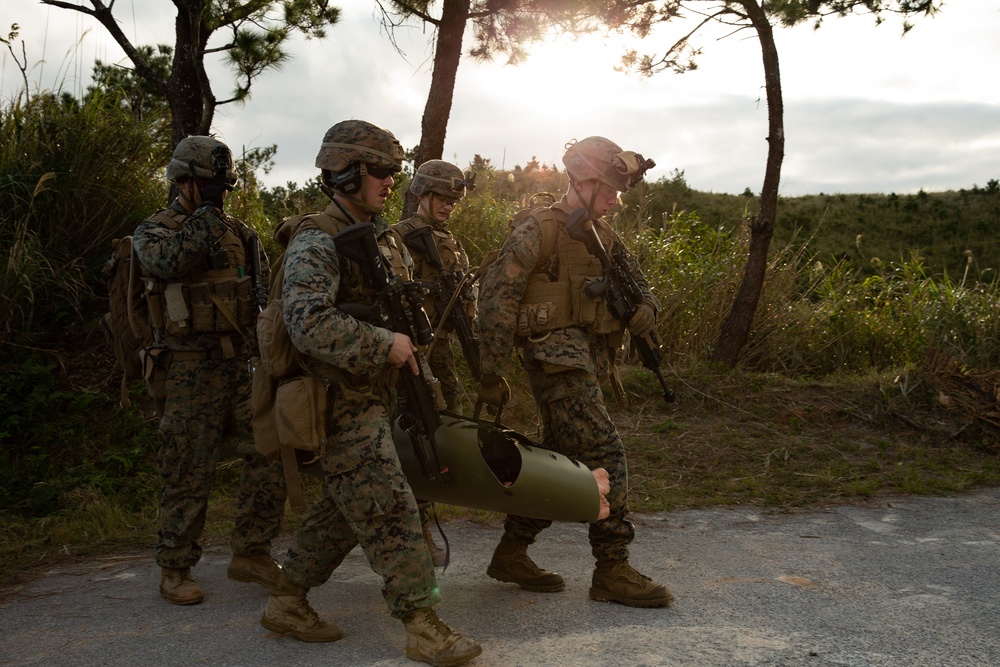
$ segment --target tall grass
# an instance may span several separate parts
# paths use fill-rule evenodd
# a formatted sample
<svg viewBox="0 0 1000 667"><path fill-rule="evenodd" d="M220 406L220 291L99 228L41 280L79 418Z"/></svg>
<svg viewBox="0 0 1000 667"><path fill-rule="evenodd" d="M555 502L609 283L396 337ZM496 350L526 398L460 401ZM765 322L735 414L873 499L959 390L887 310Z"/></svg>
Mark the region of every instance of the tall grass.
<svg viewBox="0 0 1000 667"><path fill-rule="evenodd" d="M809 248L813 239L793 240L773 249L765 285L740 365L748 370L820 377L841 373L859 374L919 364L930 348L947 349L965 364L977 367L994 367L1000 359L1000 286L995 279L987 283L974 281L978 273L966 274L961 282L930 274L919 251L899 261L874 260L862 267L844 259L827 265L814 259ZM657 323L667 363L681 369L708 359L743 276L749 240L743 225L706 224L696 211L661 211L661 189L642 184L624 198L623 206L612 215L613 223L626 244L638 256L644 275L663 306ZM451 226L466 248L474 264L506 239L508 221L525 202L525 195L511 201L502 195L511 185L502 173L480 174L481 187L462 201L452 218ZM519 186L522 192L532 192L533 184L522 176Z"/></svg>
<svg viewBox="0 0 1000 667"><path fill-rule="evenodd" d="M153 468L150 427L141 414L116 410L114 398L119 374L105 349L95 321L106 305L101 269L110 254L112 238L130 233L149 212L164 206L167 189L161 173L170 151L158 143L155 121L140 122L109 99L95 93L82 101L63 95L46 93L16 99L0 111L0 262L0 502L0 514L8 512L25 516L48 516L66 510L73 502L68 494L74 490L119 497L126 506L140 502Z"/></svg>
<svg viewBox="0 0 1000 667"><path fill-rule="evenodd" d="M0 344L12 340L33 341L54 327L72 327L82 314L85 301L95 293L95 275L110 251L110 239L134 227L148 211L162 205L166 190L159 172L165 161L163 147L153 142L153 122L139 122L103 96L95 95L82 102L68 96L45 93L23 102L19 99L0 111L0 134L5 138L0 148L0 267Z"/></svg>

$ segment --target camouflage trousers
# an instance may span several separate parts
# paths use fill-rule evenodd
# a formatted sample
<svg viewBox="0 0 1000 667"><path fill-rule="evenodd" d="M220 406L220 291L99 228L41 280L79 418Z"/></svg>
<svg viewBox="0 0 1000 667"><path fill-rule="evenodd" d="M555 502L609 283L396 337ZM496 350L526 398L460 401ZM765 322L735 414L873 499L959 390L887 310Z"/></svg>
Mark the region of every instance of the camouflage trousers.
<svg viewBox="0 0 1000 667"><path fill-rule="evenodd" d="M371 568L383 580L382 595L393 617L400 618L413 610L431 607L441 599L430 554L422 536L417 503L403 473L392 439L392 402L373 397L348 399L331 391L327 453L321 462L324 474L323 496L311 509L301 528L296 533L283 564L284 573L291 583L310 589L325 583L355 545L360 544Z"/></svg>
<svg viewBox="0 0 1000 667"><path fill-rule="evenodd" d="M250 380L246 359L228 360L189 360L172 362L166 380L166 400L159 426L163 441L158 456L158 467L164 483L160 501L156 554L156 562L162 567L183 568L194 566L203 552L198 542L204 527L209 497L213 486L216 469L225 443L234 442L236 451L246 459L241 474L235 526L230 540L233 553L243 555L270 553L271 542L280 532L283 518L286 490L280 461L268 461L255 452L250 423Z"/></svg>
<svg viewBox="0 0 1000 667"><path fill-rule="evenodd" d="M452 336L445 334L436 340L430 353L426 357L427 363L436 379L440 382L441 389L448 409L461 413L465 392L457 372L456 366L451 346Z"/></svg>
<svg viewBox="0 0 1000 667"><path fill-rule="evenodd" d="M543 447L578 460L589 469L604 468L608 471L611 489L607 497L610 507L610 517L589 524L589 539L595 559L628 559L628 546L634 538L634 526L628 519L628 483L627 464L623 444L605 406L602 390L595 375L576 369L558 373L546 373L537 362L527 361L525 365L532 390L543 424ZM539 532L551 525L552 521L509 515L505 522L505 532L515 539L529 544L534 542Z"/></svg>

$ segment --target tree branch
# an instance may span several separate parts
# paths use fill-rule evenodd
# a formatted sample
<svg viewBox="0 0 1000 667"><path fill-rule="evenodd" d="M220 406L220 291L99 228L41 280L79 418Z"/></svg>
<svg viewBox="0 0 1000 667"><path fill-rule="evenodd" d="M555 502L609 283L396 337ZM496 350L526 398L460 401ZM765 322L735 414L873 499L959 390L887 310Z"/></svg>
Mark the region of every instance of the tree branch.
<svg viewBox="0 0 1000 667"><path fill-rule="evenodd" d="M168 87L166 81L158 77L155 71L142 56L135 46L133 46L118 24L112 13L114 2L113 0L106 6L99 0L90 0L95 8L91 10L81 5L75 5L57 0L41 0L43 4L76 11L93 17L106 28L134 65L136 73L153 88L157 93L165 98L168 98Z"/></svg>

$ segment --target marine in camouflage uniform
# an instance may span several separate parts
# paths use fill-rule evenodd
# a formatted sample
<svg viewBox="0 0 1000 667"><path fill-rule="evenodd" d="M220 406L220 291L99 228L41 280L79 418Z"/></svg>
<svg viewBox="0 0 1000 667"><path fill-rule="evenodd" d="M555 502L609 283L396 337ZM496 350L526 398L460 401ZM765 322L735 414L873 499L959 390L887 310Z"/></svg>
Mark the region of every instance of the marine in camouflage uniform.
<svg viewBox="0 0 1000 667"><path fill-rule="evenodd" d="M591 299L582 292L586 285L602 276L601 262L564 231L567 218L584 207L608 253L625 246L607 222L600 219L617 201L617 196L641 179L645 170L635 153L627 152L603 137L590 137L568 145L563 160L571 181L562 200L531 215L512 230L497 259L481 276L479 310L482 379L478 395L484 402L500 407L509 397L509 387L502 376L509 375L512 349L517 344L543 424L543 447L576 459L590 469L606 468L610 482L610 517L590 524L589 539L596 562L589 597L639 607L667 606L673 599L668 589L637 572L629 563L629 545L634 537L634 526L627 518L627 464L622 442L606 408L600 382L610 376L615 352L622 342L622 324L610 317L601 298ZM503 535L487 571L491 577L529 590L547 592L562 590L566 586L560 574L539 568L527 554L527 548L552 521L508 515ZM658 306L633 256L626 251L628 265L644 293L644 301L627 325L632 336L643 336L653 329ZM553 247L543 251L546 224L557 230Z"/></svg>
<svg viewBox="0 0 1000 667"><path fill-rule="evenodd" d="M156 461L164 482L160 502L155 561L162 567L160 594L172 604L201 603L204 594L189 572L203 553L198 541L204 528L208 501L224 442L232 440L245 460L241 475L235 525L231 539L233 556L228 573L230 578L274 586L279 568L270 555L271 542L281 530L286 492L280 462L269 462L255 452L251 430L249 366L255 347L253 320L256 311L248 263L251 242L263 253L257 239L245 225L223 213L224 199L237 179L230 151L224 144L210 137L190 136L178 143L166 173L180 193L170 205L139 225L133 234L135 250L151 287L147 291L157 348L147 352L147 376L157 387L162 382L163 404L159 427L163 442Z"/></svg>
<svg viewBox="0 0 1000 667"><path fill-rule="evenodd" d="M474 185L474 176L443 160L429 160L418 168L410 184L409 191L418 197L418 208L415 215L393 226L393 230L405 241L407 233L426 227L432 229L431 238L438 251L443 266L439 269L420 251L408 246L413 262L413 278L422 282L434 283L444 274L460 270L462 275L468 274L470 267L468 256L462 245L449 228L448 221L456 205ZM447 324L436 338L427 359L432 371L441 384L441 388L449 410L461 412L464 390L458 376L452 351L452 330ZM442 313L438 311L434 298L429 295L423 304L436 333L439 329ZM465 302L458 300L454 308L466 308L470 320L474 321L476 305L474 300Z"/></svg>
<svg viewBox="0 0 1000 667"><path fill-rule="evenodd" d="M383 260L400 277L408 279L406 249L380 216L403 157L402 147L391 133L361 120L341 121L326 132L316 163L332 201L316 226L300 226L287 247L284 266L283 311L291 340L304 357L303 366L328 380L327 450L320 463L323 473L323 494L293 538L279 581L269 599L260 623L273 632L288 633L304 641L324 642L338 640L344 635L334 623L321 620L306 600L308 589L325 583L350 551L359 543L373 571L383 578L382 594L392 616L403 621L407 637L406 656L434 664L460 665L481 653L479 645L443 624L432 608L441 598L428 550L421 533L416 501L402 471L392 439L396 402L394 386L399 372L417 372L416 348L407 336L353 318L335 306L342 302L373 304L374 297L358 268L339 256L330 229L342 229L359 222L372 222Z"/></svg>
<svg viewBox="0 0 1000 667"><path fill-rule="evenodd" d="M448 221L458 201L470 190L474 188L474 175L465 173L457 166L442 160L428 160L417 169L408 190L418 197L418 208L415 215L393 226L393 231L405 241L407 233L424 228L431 229L430 240L437 249L441 262L440 268L418 249L407 246L413 261L413 279L429 284L438 282L442 275L459 271L466 276L470 268L468 256L461 244L448 227ZM465 391L458 374L452 350L452 326L440 326L443 313L438 311L434 297L429 293L423 304L435 332L435 340L425 358L434 376L439 382L448 409L454 412L462 412ZM447 551L435 543L430 525L430 502L418 500L422 530L435 566L446 565L448 558ZM467 301L459 300L455 302L454 308L466 308L470 322L474 322L476 306L473 293L473 298Z"/></svg>

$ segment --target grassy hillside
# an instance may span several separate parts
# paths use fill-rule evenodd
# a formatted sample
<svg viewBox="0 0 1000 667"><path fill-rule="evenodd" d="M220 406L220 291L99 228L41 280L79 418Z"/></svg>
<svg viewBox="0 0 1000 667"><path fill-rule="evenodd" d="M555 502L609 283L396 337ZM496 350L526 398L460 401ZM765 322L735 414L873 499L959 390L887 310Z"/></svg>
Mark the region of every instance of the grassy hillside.
<svg viewBox="0 0 1000 667"><path fill-rule="evenodd" d="M880 265L907 260L919 254L930 275L947 275L954 281L966 280L992 282L1000 269L1000 235L996 232L1000 219L1000 183L994 178L984 188L973 185L968 189L938 193L896 194L822 194L780 198L773 245L779 247L789 244L807 244L809 256L825 263L849 259L865 274L875 273ZM748 193L744 196L699 192L688 188L681 175L666 179L648 187L645 195L652 225L665 215L679 210L696 211L704 223L735 230L747 214L754 213L759 202Z"/></svg>

